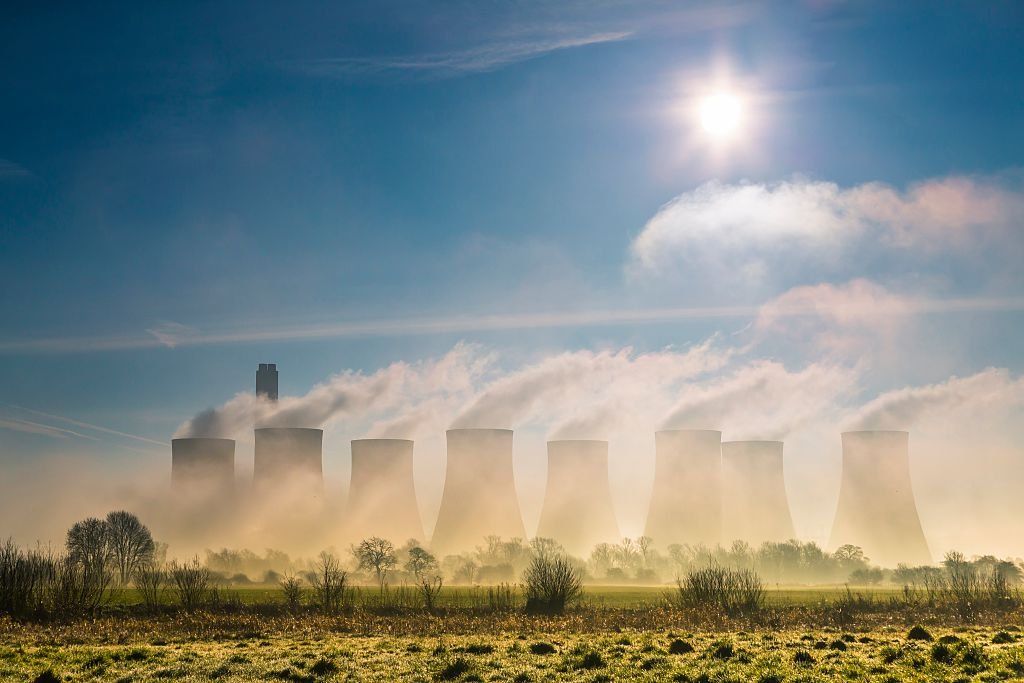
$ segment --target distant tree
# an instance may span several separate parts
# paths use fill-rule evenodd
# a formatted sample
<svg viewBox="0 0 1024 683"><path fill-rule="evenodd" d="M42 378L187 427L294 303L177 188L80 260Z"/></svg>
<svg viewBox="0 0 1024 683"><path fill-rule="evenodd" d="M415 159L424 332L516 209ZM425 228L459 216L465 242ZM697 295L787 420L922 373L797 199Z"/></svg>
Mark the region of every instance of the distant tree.
<svg viewBox="0 0 1024 683"><path fill-rule="evenodd" d="M641 536L636 539L636 546L645 567L652 557L653 547L653 539L648 536Z"/></svg>
<svg viewBox="0 0 1024 683"><path fill-rule="evenodd" d="M436 573L437 567L437 560L430 552L417 545L409 548L407 552L408 559L405 561L404 569L419 578L424 575L432 572Z"/></svg>
<svg viewBox="0 0 1024 683"><path fill-rule="evenodd" d="M135 514L123 510L110 512L106 518L108 541L112 558L118 573L120 584L125 584L142 564L150 562L154 556L155 546L151 533Z"/></svg>
<svg viewBox="0 0 1024 683"><path fill-rule="evenodd" d="M530 540L530 547L531 551L535 557L551 557L564 554L564 549L555 539L538 536Z"/></svg>
<svg viewBox="0 0 1024 683"><path fill-rule="evenodd" d="M358 563L360 569L374 571L379 585L383 591L387 573L397 565L397 559L395 549L391 541L378 537L371 537L360 542L352 551Z"/></svg>

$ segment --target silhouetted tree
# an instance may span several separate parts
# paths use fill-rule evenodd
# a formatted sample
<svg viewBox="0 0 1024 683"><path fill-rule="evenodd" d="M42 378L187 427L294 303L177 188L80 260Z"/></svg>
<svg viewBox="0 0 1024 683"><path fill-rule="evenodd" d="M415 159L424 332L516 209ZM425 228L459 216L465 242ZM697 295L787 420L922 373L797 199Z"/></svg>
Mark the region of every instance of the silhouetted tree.
<svg viewBox="0 0 1024 683"><path fill-rule="evenodd" d="M123 510L110 512L106 518L108 541L112 558L117 570L120 583L125 584L142 564L147 563L153 558L155 546L151 533L135 514Z"/></svg>
<svg viewBox="0 0 1024 683"><path fill-rule="evenodd" d="M397 559L394 546L390 541L379 537L372 537L361 541L358 545L354 546L352 551L358 563L359 568L365 570L373 570L376 574L378 583L382 591L387 573L397 565Z"/></svg>

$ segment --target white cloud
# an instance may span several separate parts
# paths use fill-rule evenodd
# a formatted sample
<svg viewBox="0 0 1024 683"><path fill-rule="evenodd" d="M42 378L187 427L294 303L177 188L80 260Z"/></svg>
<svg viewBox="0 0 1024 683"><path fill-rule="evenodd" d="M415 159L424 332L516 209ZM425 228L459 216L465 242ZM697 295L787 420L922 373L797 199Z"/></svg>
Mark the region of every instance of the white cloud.
<svg viewBox="0 0 1024 683"><path fill-rule="evenodd" d="M832 352L861 353L876 343L892 343L898 332L906 326L908 316L922 308L921 302L892 292L879 284L863 278L859 278L843 284L824 283L793 288L763 305L758 313L754 327L758 340L774 337L783 337L789 342L811 341L818 349Z"/></svg>
<svg viewBox="0 0 1024 683"><path fill-rule="evenodd" d="M851 429L909 429L924 422L958 417L961 424L971 423L966 417L971 414L982 417L990 425L1008 412L1018 410L1024 403L1024 378L1014 377L1005 368L988 368L965 378L954 376L943 382L922 386L906 387L884 393L864 405L847 420L846 426Z"/></svg>
<svg viewBox="0 0 1024 683"><path fill-rule="evenodd" d="M695 264L711 262L738 272L761 273L778 254L813 253L820 259L838 259L847 247L880 245L929 252L962 248L968 240L977 247L994 239L1019 239L1019 223L1024 217L1024 195L1020 190L992 179L949 177L922 181L902 191L879 182L844 188L830 182L799 179L775 183L743 183L734 185L711 182L676 197L651 218L631 245L634 266L645 271L661 272L681 262Z"/></svg>

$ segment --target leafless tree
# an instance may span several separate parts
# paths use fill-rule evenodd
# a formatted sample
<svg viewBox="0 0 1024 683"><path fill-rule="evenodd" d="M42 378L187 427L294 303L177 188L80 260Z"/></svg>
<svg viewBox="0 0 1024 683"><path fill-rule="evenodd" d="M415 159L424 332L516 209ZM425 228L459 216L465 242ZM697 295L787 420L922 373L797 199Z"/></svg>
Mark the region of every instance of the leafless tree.
<svg viewBox="0 0 1024 683"><path fill-rule="evenodd" d="M105 521L95 518L88 518L74 524L67 532L66 543L69 559L73 562L94 569L102 567L106 569L111 559L111 549L109 528Z"/></svg>
<svg viewBox="0 0 1024 683"><path fill-rule="evenodd" d="M108 541L112 557L117 570L120 583L124 585L135 573L139 566L153 558L156 545L148 528L132 513L123 510L110 512L105 519L108 529Z"/></svg>
<svg viewBox="0 0 1024 683"><path fill-rule="evenodd" d="M378 537L371 537L360 542L352 551L358 563L360 569L374 571L379 585L383 592L387 573L397 565L397 558L393 544L388 540Z"/></svg>

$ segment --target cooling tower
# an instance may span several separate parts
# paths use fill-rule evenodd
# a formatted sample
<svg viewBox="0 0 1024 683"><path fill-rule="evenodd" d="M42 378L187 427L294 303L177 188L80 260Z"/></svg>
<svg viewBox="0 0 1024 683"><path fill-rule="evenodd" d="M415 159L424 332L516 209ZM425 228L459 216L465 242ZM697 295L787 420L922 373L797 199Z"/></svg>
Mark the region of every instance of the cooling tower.
<svg viewBox="0 0 1024 683"><path fill-rule="evenodd" d="M446 476L439 513L431 542L432 549L439 557L472 549L483 543L484 537L490 535L526 538L514 482L513 467L513 431L503 429L452 429L447 431L447 457Z"/></svg>
<svg viewBox="0 0 1024 683"><path fill-rule="evenodd" d="M587 557L595 545L606 542L617 544L621 539L612 503L608 472L608 442L595 440L557 440L548 442L548 470L547 483L537 536L556 539L570 554L580 557Z"/></svg>
<svg viewBox="0 0 1024 683"><path fill-rule="evenodd" d="M413 471L413 441L400 439L361 439L351 441L352 466L351 480L345 525L347 538L353 542L373 536L385 537L398 545L411 538L422 540L424 536L415 493Z"/></svg>
<svg viewBox="0 0 1024 683"><path fill-rule="evenodd" d="M716 545L721 541L721 493L722 459L721 432L709 430L668 430L655 432L656 453L654 482L645 532L658 546L663 547L676 543Z"/></svg>
<svg viewBox="0 0 1024 683"><path fill-rule="evenodd" d="M289 480L303 479L322 483L322 444L323 430L304 428L255 428L254 485L272 487Z"/></svg>
<svg viewBox="0 0 1024 683"><path fill-rule="evenodd" d="M858 545L874 564L890 567L902 562L913 565L930 564L932 560L921 525L911 485L909 462L909 434L904 431L855 431L842 433L842 475L838 505L830 541L832 549L845 544Z"/></svg>
<svg viewBox="0 0 1024 683"><path fill-rule="evenodd" d="M723 483L723 539L727 544L735 540L743 540L756 547L766 541L780 542L792 539L795 535L785 487L783 468L783 443L778 441L735 441L722 443Z"/></svg>
<svg viewBox="0 0 1024 683"><path fill-rule="evenodd" d="M230 439L216 438L172 438L172 459L171 478L173 486L216 491L230 492L234 485L234 459L235 441Z"/></svg>

